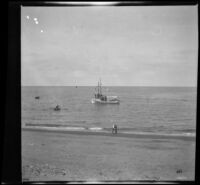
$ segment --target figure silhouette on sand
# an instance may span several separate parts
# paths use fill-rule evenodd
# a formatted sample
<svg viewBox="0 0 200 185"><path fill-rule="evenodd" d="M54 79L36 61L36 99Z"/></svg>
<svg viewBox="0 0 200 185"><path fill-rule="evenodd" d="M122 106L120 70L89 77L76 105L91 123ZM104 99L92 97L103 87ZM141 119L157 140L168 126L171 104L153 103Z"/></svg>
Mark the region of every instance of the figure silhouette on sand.
<svg viewBox="0 0 200 185"><path fill-rule="evenodd" d="M117 125L115 124L114 123L112 129L112 133L118 134L117 133Z"/></svg>

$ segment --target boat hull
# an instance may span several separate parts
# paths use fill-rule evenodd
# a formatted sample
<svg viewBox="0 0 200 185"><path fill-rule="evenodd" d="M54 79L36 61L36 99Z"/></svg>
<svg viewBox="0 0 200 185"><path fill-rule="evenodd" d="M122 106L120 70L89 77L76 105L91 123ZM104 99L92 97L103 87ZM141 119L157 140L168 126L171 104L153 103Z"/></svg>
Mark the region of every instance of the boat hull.
<svg viewBox="0 0 200 185"><path fill-rule="evenodd" d="M91 101L94 105L94 103L99 104L118 104L121 102L119 100L115 100L113 101L109 100L105 101L98 99L93 99L95 98L91 99Z"/></svg>

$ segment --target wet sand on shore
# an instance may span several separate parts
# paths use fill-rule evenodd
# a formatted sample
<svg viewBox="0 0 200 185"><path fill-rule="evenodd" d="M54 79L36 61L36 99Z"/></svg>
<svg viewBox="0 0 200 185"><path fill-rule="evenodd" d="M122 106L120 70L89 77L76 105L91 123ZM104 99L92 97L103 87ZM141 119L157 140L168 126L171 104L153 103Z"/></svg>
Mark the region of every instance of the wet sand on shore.
<svg viewBox="0 0 200 185"><path fill-rule="evenodd" d="M130 135L120 133L116 135L113 135L109 133L76 131L68 131L60 132L32 129L22 129L22 175L23 181L104 181L108 180L113 181L144 180L169 181L194 180L195 160L195 137L186 137L148 136L134 134Z"/></svg>

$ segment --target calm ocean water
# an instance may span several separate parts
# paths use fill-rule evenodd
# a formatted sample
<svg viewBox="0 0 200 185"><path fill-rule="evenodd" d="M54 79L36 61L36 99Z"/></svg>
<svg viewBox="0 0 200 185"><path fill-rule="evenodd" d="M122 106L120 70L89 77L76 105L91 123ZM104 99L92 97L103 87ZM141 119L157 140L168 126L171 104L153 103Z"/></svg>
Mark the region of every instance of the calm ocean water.
<svg viewBox="0 0 200 185"><path fill-rule="evenodd" d="M99 127L107 129L112 127L113 123L117 124L120 130L126 131L173 134L182 133L196 133L196 101L197 89L194 87L104 87L103 91L108 95L117 95L121 101L119 105L102 105L92 104L90 99L94 97L94 91L95 87L77 87L79 88L65 86L61 87L41 87L36 86L32 87L22 87L22 93L21 97L22 105L22 125L28 124L39 125L37 124L57 126L63 125L71 127ZM61 107L61 111L54 111L54 108L58 103ZM40 96L39 100L35 99L35 96Z"/></svg>

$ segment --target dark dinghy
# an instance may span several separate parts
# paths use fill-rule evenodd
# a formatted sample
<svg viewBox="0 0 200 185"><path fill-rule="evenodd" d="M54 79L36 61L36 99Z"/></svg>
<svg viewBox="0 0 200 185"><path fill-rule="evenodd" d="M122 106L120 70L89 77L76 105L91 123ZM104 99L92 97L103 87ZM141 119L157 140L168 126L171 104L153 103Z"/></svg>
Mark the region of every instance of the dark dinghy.
<svg viewBox="0 0 200 185"><path fill-rule="evenodd" d="M60 111L61 109L59 105L58 105L53 109L56 111Z"/></svg>

